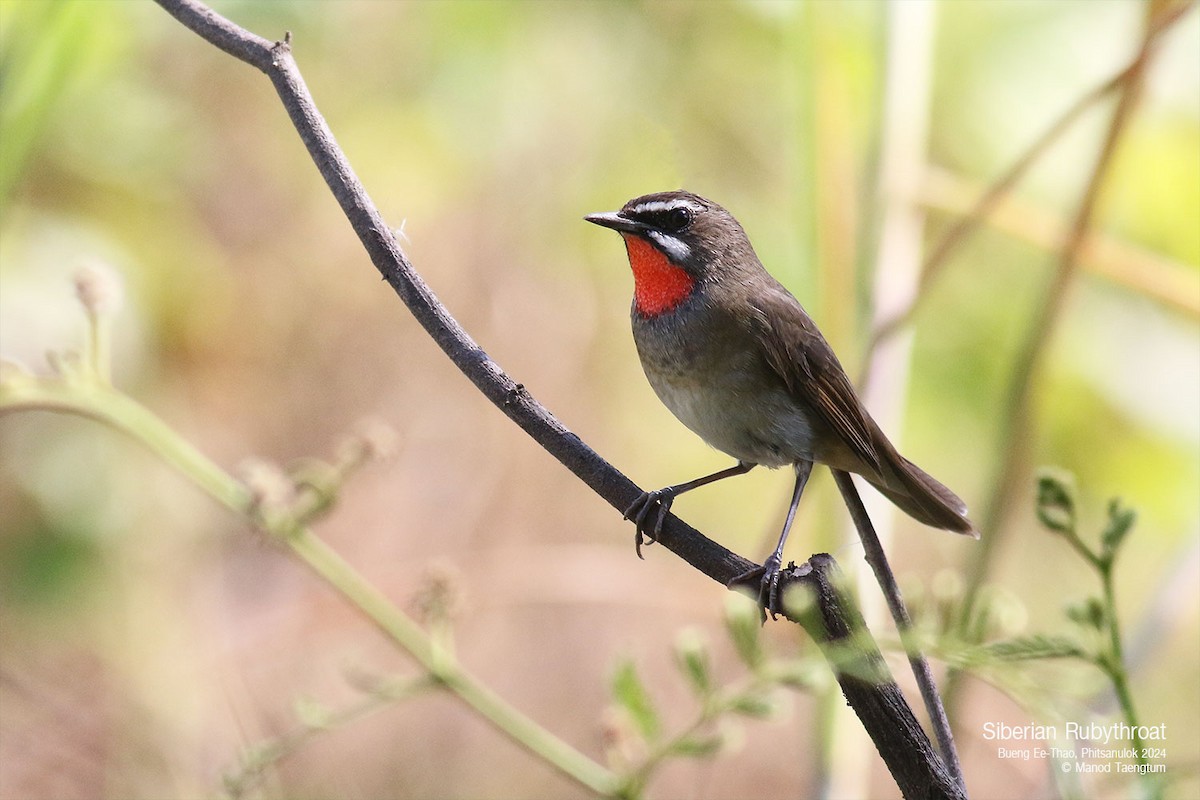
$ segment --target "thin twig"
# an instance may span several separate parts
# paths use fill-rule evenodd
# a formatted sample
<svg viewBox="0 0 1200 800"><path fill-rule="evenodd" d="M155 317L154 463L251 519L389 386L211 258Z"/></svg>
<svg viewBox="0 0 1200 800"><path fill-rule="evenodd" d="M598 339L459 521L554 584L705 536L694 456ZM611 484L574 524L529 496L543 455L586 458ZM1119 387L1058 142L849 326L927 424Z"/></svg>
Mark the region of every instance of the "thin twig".
<svg viewBox="0 0 1200 800"><path fill-rule="evenodd" d="M835 480L849 511L864 548L866 561L870 566L882 591L899 633L947 768L965 795L965 783L950 724L936 686L929 663L910 635L912 623L893 573L864 505L849 473L839 470L832 470Z"/></svg>
<svg viewBox="0 0 1200 800"><path fill-rule="evenodd" d="M978 200L967 214L958 220L939 240L925 261L918 290L910 304L892 317L880 323L871 336L861 369L864 376L870 374L870 363L881 342L893 336L914 317L933 282L941 273L951 253L984 222L998 204L1063 134L1089 109L1115 91L1140 78L1151 48L1162 32L1168 29L1192 7L1194 0L1172 6L1151 22L1141 49L1128 65L1083 95L1046 129L988 189Z"/></svg>
<svg viewBox="0 0 1200 800"><path fill-rule="evenodd" d="M223 781L226 792L232 800L240 800L261 781L270 767L293 755L321 734L353 723L386 709L423 691L438 686L427 675L400 681L393 681L372 689L366 696L343 708L327 712L316 722L301 721L289 730L275 737L256 743L244 756L238 767L225 775Z"/></svg>
<svg viewBox="0 0 1200 800"><path fill-rule="evenodd" d="M938 755L904 699L858 609L845 590L845 579L833 558L826 554L818 554L789 572L796 582L812 592L815 602L797 615L799 621L820 647L833 668L845 698L857 713L905 798L966 800L967 795L960 776ZM848 474L834 471L840 487L842 478L850 482ZM952 738L948 739L948 750L957 765ZM849 503L853 514L855 506L865 518L861 502ZM945 716L940 714L941 726L949 738Z"/></svg>
<svg viewBox="0 0 1200 800"><path fill-rule="evenodd" d="M1122 75L1121 90L1104 139L1067 237L1060 250L1056 269L1016 360L999 432L996 471L980 522L982 540L969 565L963 602L959 612L959 629L966 631L981 589L998 552L999 531L1005 515L1011 506L1031 443L1032 422L1030 408L1033 386L1037 383L1050 339L1061 317L1069 290L1078 272L1079 254L1091 226L1096 206L1120 139L1130 119L1140 93L1146 67L1162 34L1192 6L1191 2L1172 6L1153 2L1147 6L1147 25L1137 56ZM952 708L960 684L959 672L952 671L947 682L946 701Z"/></svg>

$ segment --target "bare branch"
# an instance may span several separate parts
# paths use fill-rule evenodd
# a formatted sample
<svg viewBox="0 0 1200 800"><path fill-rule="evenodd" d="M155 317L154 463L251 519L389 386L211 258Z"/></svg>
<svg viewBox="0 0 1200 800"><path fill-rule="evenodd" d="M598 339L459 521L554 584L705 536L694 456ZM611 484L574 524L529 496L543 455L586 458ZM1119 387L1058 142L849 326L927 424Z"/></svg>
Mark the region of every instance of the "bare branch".
<svg viewBox="0 0 1200 800"><path fill-rule="evenodd" d="M290 37L274 44L245 31L194 0L156 0L165 9L198 35L235 57L258 68L269 76L306 147L379 272L449 358L493 404L612 506L623 512L641 493L640 488L577 437L496 364L445 309L412 266L347 161L308 92L291 54ZM830 579L837 567L831 556L816 556L804 567L787 571L780 589L795 581L814 586L820 618L800 614L788 617L805 625L820 644L848 643L860 653L856 660L874 665L878 681L852 675L844 669L844 654L835 658L826 650L849 703L857 713L906 797L965 798L965 794L940 760L891 676L855 605ZM713 541L673 515L668 515L657 541L706 575L725 585L756 565Z"/></svg>
<svg viewBox="0 0 1200 800"><path fill-rule="evenodd" d="M905 798L949 798L965 800L967 796L964 788L934 750L891 675L856 605L844 589L845 580L833 558L827 554L816 554L804 564L787 572L788 577L813 592L817 613L800 612L798 620L822 649L833 666L842 692L859 717Z"/></svg>
<svg viewBox="0 0 1200 800"><path fill-rule="evenodd" d="M310 95L293 58L288 41L271 43L240 28L194 0L158 0L159 4L195 33L233 56L262 70L272 81L294 125L375 266L418 321L452 361L491 402L612 506L622 512L642 493L636 485L569 430L510 376L468 335L434 295L410 263L349 164ZM711 540L675 516L669 514L659 539L662 545L717 582L725 584L755 565Z"/></svg>

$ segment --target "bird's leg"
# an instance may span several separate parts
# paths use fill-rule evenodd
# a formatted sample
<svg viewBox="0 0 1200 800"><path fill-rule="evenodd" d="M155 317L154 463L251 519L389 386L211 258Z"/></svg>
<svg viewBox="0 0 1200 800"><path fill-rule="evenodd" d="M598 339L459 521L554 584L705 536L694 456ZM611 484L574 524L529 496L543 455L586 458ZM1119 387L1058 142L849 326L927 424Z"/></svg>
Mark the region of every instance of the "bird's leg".
<svg viewBox="0 0 1200 800"><path fill-rule="evenodd" d="M730 582L730 586L742 583L752 584L757 579L759 600L764 623L768 612L773 620L782 609L778 592L783 549L795 517L800 499L812 469L812 461L800 461L795 465L796 479L792 497L783 528L777 546L771 555L761 565L738 576Z"/></svg>
<svg viewBox="0 0 1200 800"><path fill-rule="evenodd" d="M641 550L644 544L653 544L657 539L665 519L675 498L681 494L725 478L744 474L754 468L757 464L739 461L737 465L700 478L657 490L642 493L624 512L624 519L633 521L636 527L635 538L635 546L638 557L643 558ZM650 525L651 510L657 505L658 509Z"/></svg>

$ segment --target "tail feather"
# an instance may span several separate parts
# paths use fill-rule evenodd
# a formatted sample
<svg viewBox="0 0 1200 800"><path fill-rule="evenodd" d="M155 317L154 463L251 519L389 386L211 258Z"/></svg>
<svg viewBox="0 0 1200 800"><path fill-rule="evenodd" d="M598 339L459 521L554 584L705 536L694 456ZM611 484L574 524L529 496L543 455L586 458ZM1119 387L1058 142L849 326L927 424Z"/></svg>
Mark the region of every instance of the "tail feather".
<svg viewBox="0 0 1200 800"><path fill-rule="evenodd" d="M968 518L966 504L949 489L910 461L896 453L886 483L867 478L875 487L903 511L924 524L970 536L979 539L979 535Z"/></svg>

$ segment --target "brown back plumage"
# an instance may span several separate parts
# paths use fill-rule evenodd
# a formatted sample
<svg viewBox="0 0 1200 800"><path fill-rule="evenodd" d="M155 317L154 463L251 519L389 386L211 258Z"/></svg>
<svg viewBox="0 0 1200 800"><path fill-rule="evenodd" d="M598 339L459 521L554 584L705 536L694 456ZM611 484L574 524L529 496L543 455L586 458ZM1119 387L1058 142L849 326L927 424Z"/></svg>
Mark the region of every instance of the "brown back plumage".
<svg viewBox="0 0 1200 800"><path fill-rule="evenodd" d="M758 312L754 318L762 327L760 336L767 362L797 399L808 404L861 463L854 471L862 475L902 510L927 525L979 537L966 515L966 505L949 489L898 453L864 407L834 352L795 298L763 271L773 287L755 293L750 302Z"/></svg>

